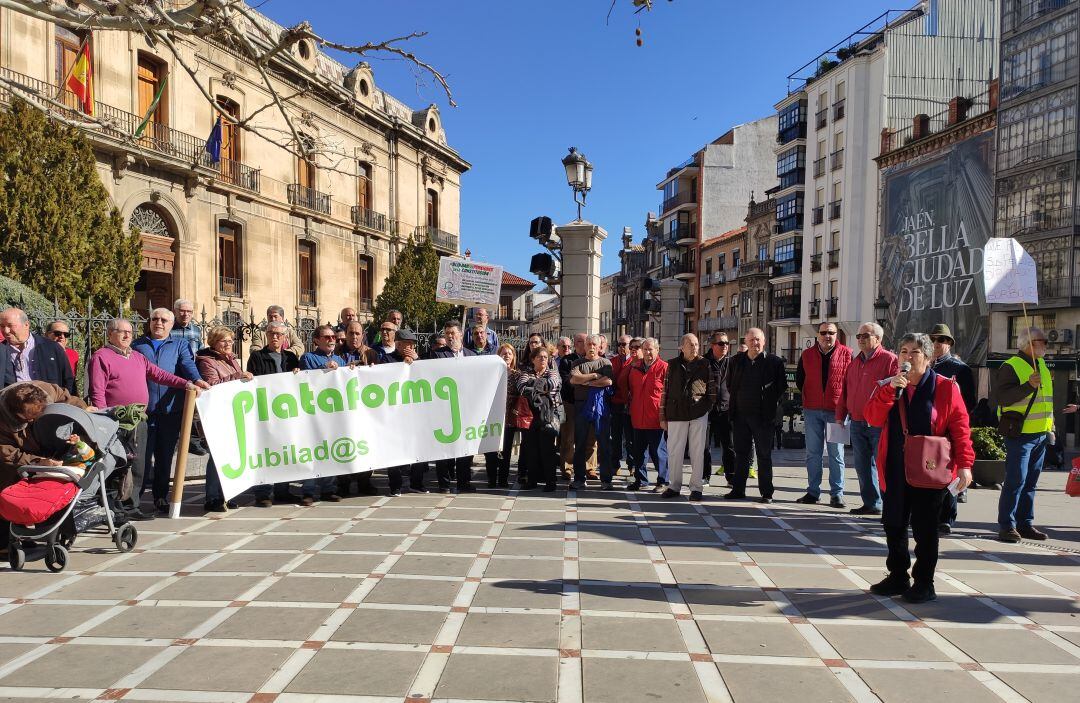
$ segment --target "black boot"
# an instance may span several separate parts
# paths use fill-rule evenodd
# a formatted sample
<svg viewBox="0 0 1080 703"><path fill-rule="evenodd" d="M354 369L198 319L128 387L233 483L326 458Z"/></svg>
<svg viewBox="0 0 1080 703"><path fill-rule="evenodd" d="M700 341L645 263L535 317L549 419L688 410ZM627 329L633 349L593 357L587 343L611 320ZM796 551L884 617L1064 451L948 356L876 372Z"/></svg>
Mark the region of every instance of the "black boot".
<svg viewBox="0 0 1080 703"><path fill-rule="evenodd" d="M904 594L910 590L911 586L910 580L906 572L904 573L890 573L886 578L870 587L870 592L876 595L888 597Z"/></svg>
<svg viewBox="0 0 1080 703"><path fill-rule="evenodd" d="M916 583L906 590L901 596L903 600L909 603L918 604L937 599L935 589L932 583L922 584Z"/></svg>

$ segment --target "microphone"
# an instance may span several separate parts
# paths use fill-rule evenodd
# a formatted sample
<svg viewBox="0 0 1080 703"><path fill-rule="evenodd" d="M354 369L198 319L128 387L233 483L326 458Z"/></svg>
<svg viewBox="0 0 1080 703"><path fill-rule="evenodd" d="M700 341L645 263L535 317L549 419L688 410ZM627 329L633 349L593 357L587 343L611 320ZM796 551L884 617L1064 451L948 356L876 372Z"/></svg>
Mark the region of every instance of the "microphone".
<svg viewBox="0 0 1080 703"><path fill-rule="evenodd" d="M900 365L899 370L900 373L904 374L908 373L911 369L911 362L905 361ZM901 394L904 389L898 387L896 390L895 400L898 401L900 400Z"/></svg>

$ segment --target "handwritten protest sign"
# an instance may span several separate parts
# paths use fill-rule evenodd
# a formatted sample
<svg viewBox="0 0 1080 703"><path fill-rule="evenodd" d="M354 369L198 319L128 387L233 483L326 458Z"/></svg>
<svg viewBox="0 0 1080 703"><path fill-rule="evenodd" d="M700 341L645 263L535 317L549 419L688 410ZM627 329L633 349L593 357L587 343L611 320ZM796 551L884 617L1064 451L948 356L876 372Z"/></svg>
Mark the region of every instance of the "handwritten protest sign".
<svg viewBox="0 0 1080 703"><path fill-rule="evenodd" d="M1011 238L989 238L984 249L984 265L983 272L987 303L1039 303L1036 263L1019 242Z"/></svg>
<svg viewBox="0 0 1080 703"><path fill-rule="evenodd" d="M273 374L214 386L199 397L197 406L226 499L253 486L367 471L379 468L474 455L501 449L506 399L507 367L502 360L492 355L475 358L431 360L321 371Z"/></svg>
<svg viewBox="0 0 1080 703"><path fill-rule="evenodd" d="M436 293L436 301L444 303L474 307L497 308L500 301L502 276L503 270L500 266L447 257L440 259L440 267Z"/></svg>

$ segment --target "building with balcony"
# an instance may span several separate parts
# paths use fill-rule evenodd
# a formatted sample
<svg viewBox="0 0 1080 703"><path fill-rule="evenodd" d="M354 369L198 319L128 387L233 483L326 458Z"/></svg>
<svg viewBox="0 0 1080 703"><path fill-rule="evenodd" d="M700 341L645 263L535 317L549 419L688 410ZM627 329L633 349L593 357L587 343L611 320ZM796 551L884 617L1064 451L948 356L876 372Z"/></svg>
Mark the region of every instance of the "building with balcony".
<svg viewBox="0 0 1080 703"><path fill-rule="evenodd" d="M441 254L458 253L460 177L470 166L449 144L436 105L414 110L379 88L367 63L348 69L305 39L265 64L269 79L281 96L293 96L285 104L307 145L333 145L333 155L314 150L304 159L254 134L223 124L221 161L213 164L204 147L217 115L202 91L212 96L220 110L241 120L260 110L260 126L267 135L287 131L257 68L214 39L173 38L198 69L198 87L165 47L149 45L141 35L111 30L75 33L9 9L0 9L0 73L25 89L72 107L68 117L77 117L75 97L61 87L84 39L93 42L96 114L108 126L85 131L98 159L98 171L112 201L143 242L143 265L132 306L138 310L171 303L177 296L191 299L211 317L230 319L254 309L257 320L269 304L283 305L289 318L330 320L346 305L368 316L397 252L409 237L430 239ZM283 27L250 8L234 20L253 36L282 34ZM137 138L133 132L146 115L149 127ZM325 83L311 84L304 75L318 75ZM0 102L11 98L1 89Z"/></svg>
<svg viewBox="0 0 1080 703"><path fill-rule="evenodd" d="M838 323L842 338L853 337L861 321L872 320L877 296L878 241L867 234L878 231L878 166L874 163L882 130L900 131L918 114L938 115L956 95L984 95L997 71L998 2L994 0L921 0L905 11L888 11L833 45L788 77L788 95L776 105L782 126L813 115L808 128L781 129L779 136L790 140L777 146L778 170L790 175L794 162L788 153L802 145L806 152L801 162L813 164L810 177L800 186L779 172L780 182L770 193L777 201L777 227L794 233L805 205L811 216L801 231L803 264L796 296L774 286L774 297L780 294L782 309L797 301L799 326L776 323L782 330L779 349L804 347L814 336L814 324L825 319Z"/></svg>
<svg viewBox="0 0 1080 703"><path fill-rule="evenodd" d="M613 336L628 334L635 337L643 337L652 336L652 315L650 310L654 293L659 303L659 290L651 291L645 289L650 280L648 258L646 243L634 244L631 227L624 227L621 242L622 247L619 252L620 270L612 282L612 300Z"/></svg>
<svg viewBox="0 0 1080 703"><path fill-rule="evenodd" d="M775 348L771 343L773 332L770 325L771 293L771 280L779 275L782 268L786 275L795 273L797 269L794 242L798 239L788 234L778 234L775 227L776 215L775 201L771 198L760 203L751 199L746 213L747 245L745 259L739 267L737 279L739 286L739 338L745 337L747 331L754 326L765 331L767 349ZM782 256L777 262L776 255Z"/></svg>
<svg viewBox="0 0 1080 703"><path fill-rule="evenodd" d="M489 311L489 326L501 337L521 337L526 335L529 327L529 317L530 293L535 286L534 282L516 275L504 270L502 275L499 307Z"/></svg>
<svg viewBox="0 0 1080 703"><path fill-rule="evenodd" d="M739 336L740 284L741 270L747 251L747 226L742 226L701 244L698 252L699 268L709 273L711 285L702 287L699 279L696 297L696 319L690 318L691 331L696 331L701 336L707 336L716 331L726 332L733 341Z"/></svg>

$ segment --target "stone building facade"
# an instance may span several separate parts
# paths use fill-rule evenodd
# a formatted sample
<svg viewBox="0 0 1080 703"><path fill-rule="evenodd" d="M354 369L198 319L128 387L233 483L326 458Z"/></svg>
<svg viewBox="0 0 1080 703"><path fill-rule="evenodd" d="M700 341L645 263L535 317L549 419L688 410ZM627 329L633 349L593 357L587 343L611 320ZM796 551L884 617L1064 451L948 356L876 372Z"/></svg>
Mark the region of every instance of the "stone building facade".
<svg viewBox="0 0 1080 703"><path fill-rule="evenodd" d="M371 68L365 63L350 70L305 40L269 62L270 79L282 96L293 96L286 105L304 140L331 149L316 149L312 158L301 159L265 138L225 125L221 161L212 164L204 146L217 116L199 88L213 96L221 110L241 119L260 111L253 124L271 138L289 132L285 121L273 107L256 68L224 44L181 37L175 39L190 64L199 66L199 87L163 46L150 46L141 35L116 31L92 32L97 115L107 127L85 130L98 158L98 170L112 203L139 232L143 243L143 268L132 307L140 310L189 297L211 317L261 316L266 306L280 303L291 317L309 321L335 319L338 309L350 305L368 317L398 250L409 237L430 239L441 255L459 252L460 177L470 166L448 143L437 106L414 110L378 88ZM74 95L58 91L85 36L7 9L0 9L0 71L26 88L75 106ZM255 23L239 17L252 35L260 28L276 35L284 28L257 14ZM330 88L314 87L303 78L308 71L326 80ZM150 124L141 137L134 137L135 126L149 113Z"/></svg>

